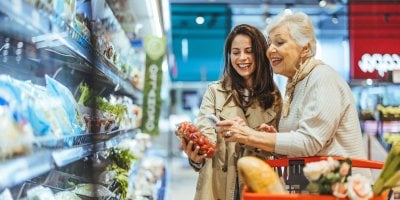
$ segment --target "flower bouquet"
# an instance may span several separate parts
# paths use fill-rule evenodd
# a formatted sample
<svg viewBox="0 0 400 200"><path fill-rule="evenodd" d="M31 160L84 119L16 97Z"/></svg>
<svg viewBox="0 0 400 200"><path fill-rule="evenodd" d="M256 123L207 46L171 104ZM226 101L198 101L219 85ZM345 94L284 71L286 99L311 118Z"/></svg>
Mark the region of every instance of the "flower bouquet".
<svg viewBox="0 0 400 200"><path fill-rule="evenodd" d="M350 175L351 169L352 164L350 159L346 159L341 161L334 160L331 156L327 158L329 159L316 162L307 163L303 169L304 175L310 182L307 187L307 190L311 193L316 193L326 195L333 195L338 198L346 198L353 200L371 199L373 195L371 184L368 179L363 176L359 174Z"/></svg>

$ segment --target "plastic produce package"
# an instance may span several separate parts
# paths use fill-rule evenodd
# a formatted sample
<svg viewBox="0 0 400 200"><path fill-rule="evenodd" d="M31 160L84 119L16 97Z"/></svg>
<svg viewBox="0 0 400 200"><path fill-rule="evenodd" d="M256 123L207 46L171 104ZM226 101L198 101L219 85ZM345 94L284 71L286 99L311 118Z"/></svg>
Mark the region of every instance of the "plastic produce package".
<svg viewBox="0 0 400 200"><path fill-rule="evenodd" d="M60 98L61 102L61 103L69 118L69 122L70 122L74 130L75 135L76 134L81 134L83 131L82 127L84 123L83 118L79 110L79 107L73 95L68 88L54 79L46 75L45 77L46 81L46 87L50 95L53 95Z"/></svg>

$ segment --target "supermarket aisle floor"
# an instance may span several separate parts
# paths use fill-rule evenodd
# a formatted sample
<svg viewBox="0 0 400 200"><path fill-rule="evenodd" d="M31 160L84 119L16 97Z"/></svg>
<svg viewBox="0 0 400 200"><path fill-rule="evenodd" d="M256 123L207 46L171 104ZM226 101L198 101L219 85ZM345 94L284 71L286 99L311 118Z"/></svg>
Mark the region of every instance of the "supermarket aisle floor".
<svg viewBox="0 0 400 200"><path fill-rule="evenodd" d="M169 166L170 172L169 176L170 180L169 193L166 200L187 200L194 199L195 189L196 188L197 176L198 174L192 170L190 166L188 165L187 158L181 157L175 157L169 160Z"/></svg>

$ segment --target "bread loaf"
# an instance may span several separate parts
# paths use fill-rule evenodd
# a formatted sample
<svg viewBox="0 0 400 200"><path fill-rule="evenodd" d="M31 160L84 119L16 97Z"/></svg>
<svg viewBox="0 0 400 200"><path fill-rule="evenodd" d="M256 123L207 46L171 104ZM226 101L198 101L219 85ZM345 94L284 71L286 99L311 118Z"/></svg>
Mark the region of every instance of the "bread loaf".
<svg viewBox="0 0 400 200"><path fill-rule="evenodd" d="M261 193L271 193L282 194L286 193L284 187L275 171L265 162L257 157L250 156L246 156L238 159L238 169L240 174L243 178L245 183L249 189L250 192Z"/></svg>

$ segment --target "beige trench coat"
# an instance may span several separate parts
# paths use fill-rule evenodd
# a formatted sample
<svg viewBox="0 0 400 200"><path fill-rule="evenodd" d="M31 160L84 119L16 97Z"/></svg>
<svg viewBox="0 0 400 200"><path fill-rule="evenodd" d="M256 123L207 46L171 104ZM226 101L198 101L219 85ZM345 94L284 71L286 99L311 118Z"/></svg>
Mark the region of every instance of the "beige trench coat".
<svg viewBox="0 0 400 200"><path fill-rule="evenodd" d="M261 151L255 148L243 146L234 142L226 143L222 137L216 134L215 130L210 126L208 121L203 116L207 114L214 114L221 119L231 119L237 116L245 120L249 127L256 128L263 123L267 123L278 128L282 104L282 100L280 95L276 97L274 107L264 110L259 106L254 105L249 108L246 113L238 106L236 106L229 90L223 90L221 80L210 84L203 97L202 103L199 114L197 118L197 125L200 129L202 133L206 135L211 141L216 142L217 146L216 152L214 157L206 160L205 165L200 169L196 189L195 200L233 200L234 196L236 179L236 164L239 157L246 155L254 155L266 160L271 155L269 152ZM239 176L239 188L242 192L243 182Z"/></svg>

